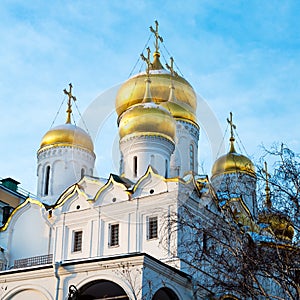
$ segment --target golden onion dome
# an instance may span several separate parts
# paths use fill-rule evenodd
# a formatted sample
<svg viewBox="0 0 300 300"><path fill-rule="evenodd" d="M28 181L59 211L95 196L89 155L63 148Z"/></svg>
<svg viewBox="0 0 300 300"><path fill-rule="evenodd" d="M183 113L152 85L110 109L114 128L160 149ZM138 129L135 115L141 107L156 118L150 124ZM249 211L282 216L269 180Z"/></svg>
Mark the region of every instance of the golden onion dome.
<svg viewBox="0 0 300 300"><path fill-rule="evenodd" d="M137 136L142 135L159 135L164 137L174 142L176 126L175 121L171 114L164 108L157 104L153 102L147 102L145 103L137 104L132 106L123 113L119 118L119 131L120 139L126 136L133 135Z"/></svg>
<svg viewBox="0 0 300 300"><path fill-rule="evenodd" d="M190 84L182 77L178 75L172 76L170 72L164 69L159 59L159 53L155 52L153 61L149 71L151 80L151 92L153 101L160 104L164 102L168 101L170 93L171 76L175 90L175 96L180 104L182 104L184 108L180 115L185 117L187 112L195 115L197 106L197 98L194 90ZM116 99L116 111L119 116L130 107L143 101L145 88L145 80L147 76L146 72L142 72L130 78L124 83L123 83L118 92ZM196 119L189 115L188 118ZM175 110L178 111L179 107Z"/></svg>
<svg viewBox="0 0 300 300"><path fill-rule="evenodd" d="M291 241L293 239L294 233L294 227L292 222L289 217L276 210L271 208L270 210L270 208L265 210L259 215L259 221L260 223L269 224L269 228L271 229L271 234L272 232L275 236L275 237L279 239Z"/></svg>
<svg viewBox="0 0 300 300"><path fill-rule="evenodd" d="M79 127L70 123L68 123L61 125L57 126L49 130L43 137L40 146L39 152L46 149L53 147L64 146L69 146L81 148L89 151L93 152L94 148L92 140L88 133Z"/></svg>
<svg viewBox="0 0 300 300"><path fill-rule="evenodd" d="M181 119L189 121L198 126L197 124L197 120L195 114L184 107L181 104L173 102L174 101L167 101L165 102L161 102L160 105L168 110L175 119Z"/></svg>
<svg viewBox="0 0 300 300"><path fill-rule="evenodd" d="M212 170L212 178L220 175L234 173L243 173L249 175L256 178L256 174L255 167L251 160L245 156L240 154L235 151L234 144L233 145L234 140L235 139L231 138L231 145L229 153L226 154L217 159L213 165Z"/></svg>

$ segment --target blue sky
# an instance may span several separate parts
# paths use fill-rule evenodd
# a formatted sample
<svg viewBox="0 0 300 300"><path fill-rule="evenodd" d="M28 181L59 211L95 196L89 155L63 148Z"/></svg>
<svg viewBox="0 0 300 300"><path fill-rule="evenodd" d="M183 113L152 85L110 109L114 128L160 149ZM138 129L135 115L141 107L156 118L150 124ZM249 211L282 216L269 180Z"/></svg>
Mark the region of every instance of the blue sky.
<svg viewBox="0 0 300 300"><path fill-rule="evenodd" d="M170 52L184 76L204 100L223 131L226 127L226 119L230 111L233 112L239 135L249 155L254 161L260 157L262 142L268 147L275 142L286 142L295 152L300 152L299 132L300 106L300 2L272 0L233 1L191 0L179 1L7 1L3 0L0 7L0 90L1 118L0 177L12 177L21 182L23 187L34 192L36 188L36 153L43 134L49 129L64 98L63 90L72 81L80 112L85 116L99 97L104 108L98 113L94 112L98 126L94 133L97 158L97 172L99 176L107 176L110 171L118 173L117 158L118 143L113 100L108 100L103 92L113 90L129 76L150 35L149 28L157 18L160 24L160 34L164 37L163 55L168 60ZM204 164L204 172L209 173L213 159L209 124L206 124L199 144L200 162ZM64 106L53 125L63 123L65 119ZM202 120L206 111L199 106L198 119ZM153 38L149 44L153 49ZM209 132L205 138L205 131Z"/></svg>

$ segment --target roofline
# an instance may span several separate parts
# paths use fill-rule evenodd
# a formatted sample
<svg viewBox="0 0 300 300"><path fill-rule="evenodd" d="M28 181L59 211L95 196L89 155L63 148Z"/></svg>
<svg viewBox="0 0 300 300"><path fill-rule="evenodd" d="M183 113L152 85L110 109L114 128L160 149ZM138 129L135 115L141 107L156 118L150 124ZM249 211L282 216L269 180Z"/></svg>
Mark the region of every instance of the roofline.
<svg viewBox="0 0 300 300"><path fill-rule="evenodd" d="M0 189L3 189L4 191L9 193L19 198L21 198L25 200L27 197L28 199L28 195L25 195L17 191L14 191L7 187L1 184L0 185ZM29 192L28 192L29 194L31 193ZM4 202L3 199L2 202Z"/></svg>
<svg viewBox="0 0 300 300"><path fill-rule="evenodd" d="M164 267L166 267L181 276L189 280L192 279L190 275L167 264L166 264L150 255L146 253L138 252L134 252L136 253L131 253L113 256L100 257L88 259L75 260L65 261L60 263L61 266L79 265L81 264L98 262L112 260L117 259L121 259L135 257L146 257L154 261ZM58 263L60 262L56 262L54 263L45 265L33 266L25 268L12 269L3 271L0 272L0 275L13 274L17 273L35 271L44 269L53 268L54 264Z"/></svg>

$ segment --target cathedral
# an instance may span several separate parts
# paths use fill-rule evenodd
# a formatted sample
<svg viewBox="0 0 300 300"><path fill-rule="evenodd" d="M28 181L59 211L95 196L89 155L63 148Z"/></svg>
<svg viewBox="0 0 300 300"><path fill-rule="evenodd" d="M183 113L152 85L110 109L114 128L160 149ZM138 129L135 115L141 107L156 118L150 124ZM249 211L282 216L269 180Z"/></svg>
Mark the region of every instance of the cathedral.
<svg viewBox="0 0 300 300"><path fill-rule="evenodd" d="M209 240L207 233L195 227L209 224L217 218L213 228L246 233L250 242L272 245L277 240L284 249L290 247L294 234L294 227L289 218L276 212L272 205L268 184L266 179L266 208L259 214L257 202L257 179L255 166L249 158L237 152L235 142L235 127L232 115L227 119L230 129L228 147L229 151L214 162L210 176L198 174L198 145L200 130L196 115L197 97L192 85L174 70L173 58L166 66L162 65L160 46L162 42L156 21L156 28L150 27L155 39L154 49L147 48L147 53L140 55L145 64L145 70L131 77L123 83L118 91L115 101L119 134L120 174L110 174L109 178L94 177L96 155L93 141L87 131L75 125L72 119L72 102L76 100L71 83L64 93L68 99L65 123L52 128L43 136L37 154L37 195L22 198L6 216L0 229L0 298L4 300L127 299L179 300L198 299L246 299L234 287L227 289L217 286L208 275L214 273L208 264L201 259L202 255L217 248ZM266 286L266 291L275 291L273 285L263 279L261 286ZM7 196L1 194L1 201L9 203ZM232 238L232 244L239 243Z"/></svg>

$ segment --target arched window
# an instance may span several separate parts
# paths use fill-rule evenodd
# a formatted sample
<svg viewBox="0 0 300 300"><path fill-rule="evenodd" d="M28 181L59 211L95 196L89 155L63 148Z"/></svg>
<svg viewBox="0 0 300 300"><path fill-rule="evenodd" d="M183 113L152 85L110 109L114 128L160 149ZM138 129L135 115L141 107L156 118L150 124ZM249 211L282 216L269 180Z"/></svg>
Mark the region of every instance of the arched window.
<svg viewBox="0 0 300 300"><path fill-rule="evenodd" d="M50 177L50 166L48 166L46 167L45 178L44 193L44 194L46 197L49 193Z"/></svg>
<svg viewBox="0 0 300 300"><path fill-rule="evenodd" d="M123 288L121 287L117 284L111 281L105 280L97 280L89 283L80 288L76 299L80 300L91 299L112 299L129 300L129 298Z"/></svg>
<svg viewBox="0 0 300 300"><path fill-rule="evenodd" d="M165 161L165 178L168 178L169 176L169 163L167 159Z"/></svg>
<svg viewBox="0 0 300 300"><path fill-rule="evenodd" d="M137 177L137 156L134 156L133 159L133 167L134 177Z"/></svg>
<svg viewBox="0 0 300 300"><path fill-rule="evenodd" d="M190 144L189 150L190 166L190 170L193 171L194 171L195 164L194 159L195 159L194 155L195 157L194 152L194 148L193 144Z"/></svg>
<svg viewBox="0 0 300 300"><path fill-rule="evenodd" d="M160 288L154 295L152 299L153 300L179 300L178 296L175 293L175 292L168 288L164 287L165 288Z"/></svg>
<svg viewBox="0 0 300 300"><path fill-rule="evenodd" d="M85 174L85 169L83 167L81 170L81 178L83 178Z"/></svg>

